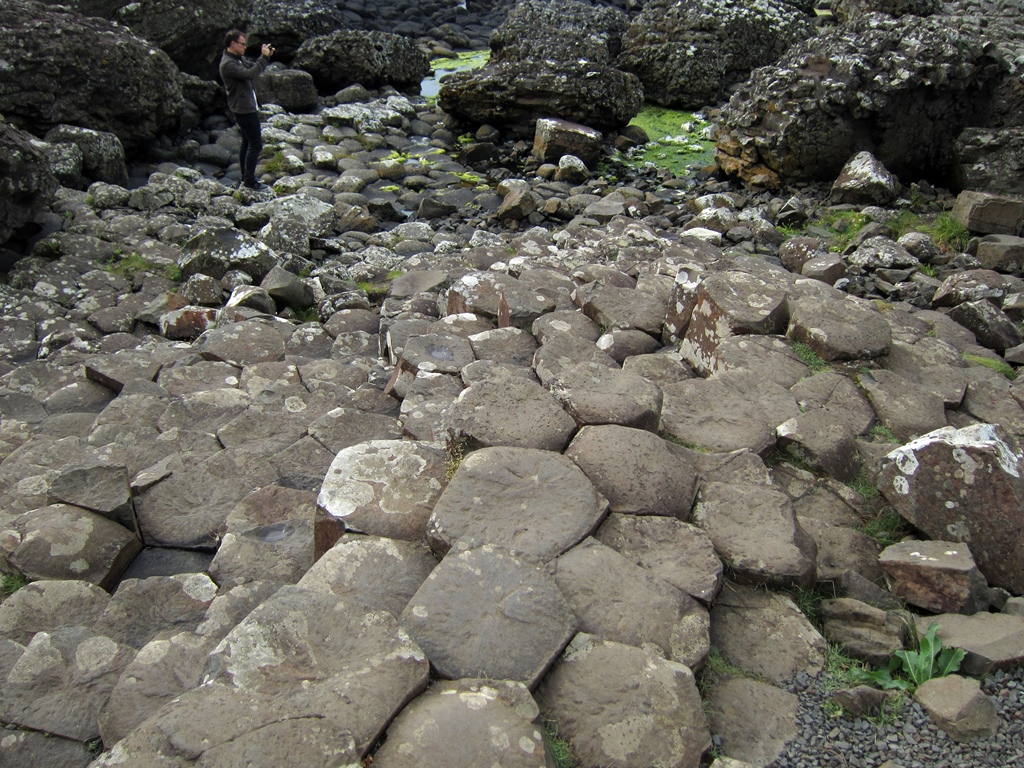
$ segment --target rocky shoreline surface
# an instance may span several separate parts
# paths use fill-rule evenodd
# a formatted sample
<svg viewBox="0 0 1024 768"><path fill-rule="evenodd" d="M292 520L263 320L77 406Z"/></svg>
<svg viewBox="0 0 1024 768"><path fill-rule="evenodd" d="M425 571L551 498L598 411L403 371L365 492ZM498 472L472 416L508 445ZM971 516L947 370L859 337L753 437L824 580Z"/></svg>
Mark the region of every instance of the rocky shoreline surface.
<svg viewBox="0 0 1024 768"><path fill-rule="evenodd" d="M0 603L0 765L610 766L1006 766L1024 762L1024 549L1024 390L1015 373L1024 360L1024 199L999 184L952 193L934 179L902 184L872 152L852 153L828 180L786 180L788 164L769 167L779 133L753 146L737 127L737 102L707 111L725 172L701 169L686 177L623 163L614 152L643 140L629 128L607 131L513 109L508 122L470 126L438 104L387 85L347 85L299 110L309 82L280 67L268 81L279 101L263 108L265 194L236 188L238 132L221 114L199 115L184 141L158 140L130 161L110 133L64 125L26 146L12 129L0 138L47 158L50 197L0 248L7 279L0 288L0 561L9 595ZM921 684L893 705L850 670L918 650L932 621L944 646L965 651L959 669ZM509 32L551 12L526 2L492 42L496 81L537 56ZM571 4L578 52L598 58L627 16ZM996 75L978 52L941 37L970 61L945 80L952 92ZM864 21L863 37L887 42L898 31L941 23ZM825 163L836 145L813 154L800 149L799 163ZM900 90L895 76L861 118ZM946 134L932 136L936 163L951 146ZM450 94L480 87L468 77L455 79ZM391 72L408 54L394 42ZM911 66L903 81L932 76ZM844 31L820 44L846 46ZM774 87L763 72L749 88Z"/></svg>

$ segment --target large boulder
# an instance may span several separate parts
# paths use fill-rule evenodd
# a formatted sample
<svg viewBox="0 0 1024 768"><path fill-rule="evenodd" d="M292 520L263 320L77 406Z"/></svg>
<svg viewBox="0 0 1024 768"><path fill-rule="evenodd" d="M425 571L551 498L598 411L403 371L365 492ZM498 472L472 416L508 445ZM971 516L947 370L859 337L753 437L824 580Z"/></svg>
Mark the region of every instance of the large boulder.
<svg viewBox="0 0 1024 768"><path fill-rule="evenodd" d="M0 119L0 198L6 202L0 209L0 245L8 240L13 231L30 222L48 205L53 194L59 185L43 152L31 143L31 137Z"/></svg>
<svg viewBox="0 0 1024 768"><path fill-rule="evenodd" d="M417 86L430 71L429 57L413 41L391 33L341 29L325 35L318 35L307 40L297 50L292 65L311 74L318 89L322 92L334 92L347 85L357 83L367 87L378 87L386 83L400 87Z"/></svg>
<svg viewBox="0 0 1024 768"><path fill-rule="evenodd" d="M582 59L592 62L610 64L619 51L622 37L628 27L628 18L622 11L575 0L524 0L512 9L503 23L492 34L489 41L492 62L558 58L563 61Z"/></svg>
<svg viewBox="0 0 1024 768"><path fill-rule="evenodd" d="M962 129L984 112L1005 65L988 54L980 38L961 33L944 18L907 16L897 19L870 13L859 20L793 46L777 66L756 70L723 111L715 159L724 172L753 185L773 187L782 182L802 179L833 180L856 151L868 150L888 169L902 178L948 179L955 166L954 141Z"/></svg>
<svg viewBox="0 0 1024 768"><path fill-rule="evenodd" d="M271 42L281 56L288 57L306 40L317 35L326 35L336 30L350 27L343 9L345 4L332 2L328 0L290 0L286 3L275 0L252 0L249 27L253 32L248 41L250 45Z"/></svg>
<svg viewBox="0 0 1024 768"><path fill-rule="evenodd" d="M593 7L575 0L557 0L551 3L528 0L518 5L491 37L492 59L485 68L454 73L445 78L440 88L439 103L444 110L469 123L500 125L512 135L533 139L536 120L540 117L557 117L601 130L620 128L638 113L643 101L643 88L636 76L616 68L613 62L627 21L624 13L613 9Z"/></svg>
<svg viewBox="0 0 1024 768"><path fill-rule="evenodd" d="M147 2L118 3L121 7L108 17L129 27L133 32L160 47L182 71L219 81L218 67L226 31L235 26L244 25L248 18L250 2L246 0L225 0L212 4L199 0L151 0Z"/></svg>
<svg viewBox="0 0 1024 768"><path fill-rule="evenodd" d="M977 424L959 430L946 427L927 434L891 452L885 459L877 479L878 488L899 514L930 538L948 541L968 542L979 569L991 585L1004 588L1015 594L1024 593L1024 549L1019 534L1024 524L1024 482L1020 479L1024 466L1024 453L1015 440L997 425Z"/></svg>
<svg viewBox="0 0 1024 768"><path fill-rule="evenodd" d="M0 111L11 123L39 135L62 123L114 133L127 148L137 146L160 134L176 130L184 106L178 69L168 56L125 28L32 0L9 0L0 5L0 50L4 51L5 66L0 67Z"/></svg>
<svg viewBox="0 0 1024 768"><path fill-rule="evenodd" d="M753 68L776 62L789 46L810 36L815 31L812 18L793 4L778 0L649 0L623 37L618 66L637 75L643 83L647 99L656 104L672 107L695 108L722 100L729 86L746 78Z"/></svg>

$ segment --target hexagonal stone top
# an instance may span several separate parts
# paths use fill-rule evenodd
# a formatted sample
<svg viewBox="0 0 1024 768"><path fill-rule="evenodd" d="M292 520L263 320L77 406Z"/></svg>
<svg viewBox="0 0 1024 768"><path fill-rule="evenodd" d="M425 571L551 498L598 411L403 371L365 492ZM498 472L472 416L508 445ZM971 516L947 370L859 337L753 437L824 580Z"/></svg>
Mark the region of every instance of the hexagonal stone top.
<svg viewBox="0 0 1024 768"><path fill-rule="evenodd" d="M582 471L569 459L558 453L527 448L495 447L475 451L466 457L436 504L427 524L428 541L435 553L444 554L460 539L479 544L492 544L520 552L533 559L546 562L566 551L594 531L606 514L608 503Z"/></svg>
<svg viewBox="0 0 1024 768"><path fill-rule="evenodd" d="M450 552L428 577L403 611L399 621L425 653L439 676L451 679L476 676L499 680L515 680L533 688L577 630L577 621L552 577L541 567L498 546L487 545L474 549L461 549Z"/></svg>
<svg viewBox="0 0 1024 768"><path fill-rule="evenodd" d="M421 540L427 519L444 485L445 465L443 452L431 445L419 441L373 440L346 448L338 453L324 479L319 496L316 523L317 553L321 554L335 542L344 530L407 540ZM327 528L337 528L333 535Z"/></svg>

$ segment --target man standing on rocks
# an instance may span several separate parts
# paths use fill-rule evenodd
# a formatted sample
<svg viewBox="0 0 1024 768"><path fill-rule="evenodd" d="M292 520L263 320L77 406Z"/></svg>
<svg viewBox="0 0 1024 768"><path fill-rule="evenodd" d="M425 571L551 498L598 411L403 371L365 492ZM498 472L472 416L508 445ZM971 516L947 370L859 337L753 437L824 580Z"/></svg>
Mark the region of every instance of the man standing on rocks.
<svg viewBox="0 0 1024 768"><path fill-rule="evenodd" d="M247 35L234 28L225 35L225 49L219 65L220 74L225 86L229 108L240 130L242 138L239 159L244 187L258 191L266 191L268 187L255 178L255 171L262 146L261 129L258 112L258 104L255 89L255 82L269 64L274 48L268 44L263 44L260 57L254 61L245 58Z"/></svg>

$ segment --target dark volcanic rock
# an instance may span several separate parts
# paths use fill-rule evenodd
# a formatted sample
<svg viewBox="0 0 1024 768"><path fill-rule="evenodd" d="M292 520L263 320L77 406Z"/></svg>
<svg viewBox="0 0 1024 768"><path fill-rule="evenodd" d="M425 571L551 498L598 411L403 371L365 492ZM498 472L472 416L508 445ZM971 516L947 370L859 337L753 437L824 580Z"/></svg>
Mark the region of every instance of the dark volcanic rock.
<svg viewBox="0 0 1024 768"><path fill-rule="evenodd" d="M300 46L292 63L296 67L309 72L321 92L332 92L356 82L366 87L376 87L386 83L401 87L417 85L430 71L429 57L413 41L391 33L350 30L337 30L325 35L321 35L308 39Z"/></svg>
<svg viewBox="0 0 1024 768"><path fill-rule="evenodd" d="M604 131L622 126L638 113L643 101L643 89L636 76L616 69L611 60L619 48L620 31L625 29L625 15L617 11L592 7L572 0L559 0L553 3L522 2L491 37L492 63L482 69L454 73L443 80L438 103L446 111L469 123L499 125L513 135L532 137L537 117L559 117Z"/></svg>
<svg viewBox="0 0 1024 768"><path fill-rule="evenodd" d="M953 172L955 140L961 130L983 112L1004 66L985 53L980 39L960 33L944 18L907 16L897 20L872 13L853 23L792 47L778 66L755 71L748 83L734 94L723 115L715 160L726 173L756 185L777 186L781 180L817 179L833 180L855 151L868 150L893 173L910 178L929 178L941 181Z"/></svg>
<svg viewBox="0 0 1024 768"><path fill-rule="evenodd" d="M245 24L248 18L250 2L246 0L223 0L213 4L199 0L152 0L142 3L117 3L120 8L110 18L127 26L136 34L157 45L164 50L182 71L220 81L217 71L225 34L228 29Z"/></svg>
<svg viewBox="0 0 1024 768"><path fill-rule="evenodd" d="M51 172L48 162L42 152L30 143L31 137L0 119L0 197L5 201L0 213L0 243L6 241L14 230L29 222L45 208L59 184Z"/></svg>
<svg viewBox="0 0 1024 768"><path fill-rule="evenodd" d="M745 78L753 68L777 61L789 46L811 35L814 28L809 17L791 4L780 0L757 2L750 0L649 0L624 36L617 65L640 76L648 100L659 105L674 107L699 107L723 98L728 86Z"/></svg>
<svg viewBox="0 0 1024 768"><path fill-rule="evenodd" d="M126 146L137 145L176 128L183 106L178 70L170 58L124 28L31 0L9 0L0 7L0 46L7 64L0 69L0 111L10 122L40 134L62 122L115 133Z"/></svg>

